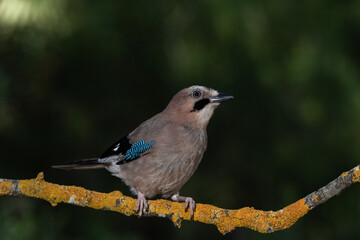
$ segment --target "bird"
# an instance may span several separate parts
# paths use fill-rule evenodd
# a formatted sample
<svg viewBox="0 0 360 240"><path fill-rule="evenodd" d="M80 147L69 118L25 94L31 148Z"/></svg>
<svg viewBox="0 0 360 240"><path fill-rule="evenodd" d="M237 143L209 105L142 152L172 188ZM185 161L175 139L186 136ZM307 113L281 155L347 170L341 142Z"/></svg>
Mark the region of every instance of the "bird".
<svg viewBox="0 0 360 240"><path fill-rule="evenodd" d="M152 198L157 195L179 202L185 202L185 212L190 208L191 217L193 218L196 204L192 197L181 196L179 191L194 173L202 159L207 147L207 126L216 108L220 103L235 98L230 94L220 92L208 87L195 85L183 89L175 94L163 111L155 115L141 124L134 130L113 144L98 158L85 159L61 165L51 166L60 170L106 168L112 175L121 179L137 197L136 211L140 218L148 209L149 205L146 198Z"/></svg>

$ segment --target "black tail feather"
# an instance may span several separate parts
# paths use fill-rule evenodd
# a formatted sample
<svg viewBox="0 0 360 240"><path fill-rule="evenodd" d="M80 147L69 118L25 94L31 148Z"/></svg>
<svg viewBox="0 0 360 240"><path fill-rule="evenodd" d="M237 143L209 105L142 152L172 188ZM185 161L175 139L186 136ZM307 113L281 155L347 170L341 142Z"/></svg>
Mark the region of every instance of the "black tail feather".
<svg viewBox="0 0 360 240"><path fill-rule="evenodd" d="M93 158L91 159L85 159L77 161L71 162L61 165L53 165L52 167L54 168L68 170L74 170L89 169L93 169L104 168L105 167L104 163L100 163L98 158Z"/></svg>

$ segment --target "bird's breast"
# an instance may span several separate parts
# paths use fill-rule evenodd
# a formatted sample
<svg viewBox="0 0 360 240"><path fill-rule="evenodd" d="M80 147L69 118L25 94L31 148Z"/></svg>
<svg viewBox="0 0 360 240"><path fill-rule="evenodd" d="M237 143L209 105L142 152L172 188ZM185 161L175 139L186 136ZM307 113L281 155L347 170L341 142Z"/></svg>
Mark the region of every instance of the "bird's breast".
<svg viewBox="0 0 360 240"><path fill-rule="evenodd" d="M121 166L122 174L124 181L130 186L136 189L140 189L146 196L151 197L158 194L166 196L170 196L178 192L182 186L186 183L196 170L201 160L206 149L207 141L206 132L186 126L179 126L172 129L167 129L155 139L156 143L149 153L134 161Z"/></svg>

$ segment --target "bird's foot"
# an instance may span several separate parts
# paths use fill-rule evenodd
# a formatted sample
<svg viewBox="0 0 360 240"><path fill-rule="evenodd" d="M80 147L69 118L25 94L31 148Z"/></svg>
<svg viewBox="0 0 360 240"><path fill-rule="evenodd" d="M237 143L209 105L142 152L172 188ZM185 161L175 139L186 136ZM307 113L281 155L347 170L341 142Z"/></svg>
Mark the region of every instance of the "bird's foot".
<svg viewBox="0 0 360 240"><path fill-rule="evenodd" d="M174 201L184 201L185 203L185 211L189 208L190 208L191 218L193 217L194 213L194 212L196 205L195 201L190 197L179 196L178 194L175 194L170 198Z"/></svg>
<svg viewBox="0 0 360 240"><path fill-rule="evenodd" d="M142 216L143 212L145 212L148 208L148 203L146 199L144 194L142 192L138 191L137 200L137 205L135 211L138 211L138 217L140 218Z"/></svg>

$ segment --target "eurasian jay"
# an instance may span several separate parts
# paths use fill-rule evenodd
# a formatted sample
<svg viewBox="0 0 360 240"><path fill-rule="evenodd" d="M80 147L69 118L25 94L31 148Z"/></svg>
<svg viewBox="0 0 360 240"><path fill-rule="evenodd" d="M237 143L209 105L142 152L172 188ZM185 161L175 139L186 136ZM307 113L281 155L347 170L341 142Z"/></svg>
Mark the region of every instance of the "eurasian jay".
<svg viewBox="0 0 360 240"><path fill-rule="evenodd" d="M174 201L185 201L185 211L190 207L191 216L193 216L195 208L195 201L190 197L179 196L179 191L194 173L200 162L207 147L207 134L206 129L216 107L222 102L233 98L231 94L221 93L205 86L192 86L182 90L175 95L164 110L141 124L133 131L109 147L99 158L87 159L63 165L57 165L52 167L63 169L82 169L105 168L113 175L123 180L137 197L137 210L140 217L148 207L147 199L159 194L165 197L170 197Z"/></svg>

